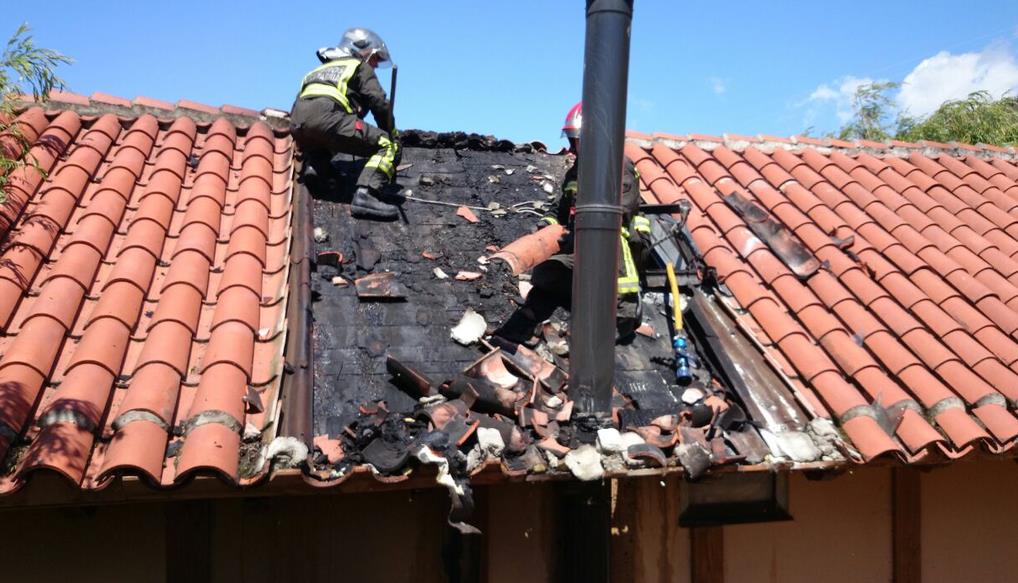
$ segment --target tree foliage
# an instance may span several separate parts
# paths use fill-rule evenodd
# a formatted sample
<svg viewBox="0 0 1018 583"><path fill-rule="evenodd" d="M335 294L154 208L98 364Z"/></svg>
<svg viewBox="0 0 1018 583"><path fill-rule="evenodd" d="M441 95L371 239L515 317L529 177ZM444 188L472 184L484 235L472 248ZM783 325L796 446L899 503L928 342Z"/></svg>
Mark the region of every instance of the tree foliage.
<svg viewBox="0 0 1018 583"><path fill-rule="evenodd" d="M18 167L28 163L34 165L35 161L26 156L30 145L15 120L19 94L30 91L36 100L44 100L52 90L63 88L63 82L54 72L59 65L72 62L69 58L56 51L36 46L27 25L23 23L15 32L0 55L0 143L0 197L5 201L4 187L11 172Z"/></svg>
<svg viewBox="0 0 1018 583"><path fill-rule="evenodd" d="M1018 97L1006 95L995 101L987 91L977 91L963 99L947 101L927 118L918 121L904 116L899 123L898 138L909 141L928 140L947 143L952 141L971 144L1015 145L1018 141Z"/></svg>
<svg viewBox="0 0 1018 583"><path fill-rule="evenodd" d="M880 82L858 86L852 102L853 116L840 130L837 135L840 139L863 139L882 141L892 137L906 141L927 140L946 143L955 142L971 144L1018 145L1018 97L1005 95L996 100L986 91L975 92L962 99L945 101L935 112L925 117L914 117L898 108L890 92L899 88L901 83L891 82Z"/></svg>
<svg viewBox="0 0 1018 583"><path fill-rule="evenodd" d="M882 141L891 138L895 122L894 115L894 103L888 92L900 87L900 83L892 82L876 82L860 85L857 89L852 99L853 116L849 122L841 128L838 134L839 139L860 139L876 141Z"/></svg>

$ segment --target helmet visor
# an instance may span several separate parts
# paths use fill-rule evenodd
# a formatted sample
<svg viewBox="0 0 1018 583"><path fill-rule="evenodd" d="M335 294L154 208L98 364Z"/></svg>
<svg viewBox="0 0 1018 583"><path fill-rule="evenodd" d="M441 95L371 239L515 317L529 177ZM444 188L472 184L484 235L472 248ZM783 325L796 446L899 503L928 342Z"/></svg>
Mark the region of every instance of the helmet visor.
<svg viewBox="0 0 1018 583"><path fill-rule="evenodd" d="M377 58L376 67L381 68L387 68L392 66L392 60L387 47L384 42L383 42L379 48L372 49L370 56Z"/></svg>

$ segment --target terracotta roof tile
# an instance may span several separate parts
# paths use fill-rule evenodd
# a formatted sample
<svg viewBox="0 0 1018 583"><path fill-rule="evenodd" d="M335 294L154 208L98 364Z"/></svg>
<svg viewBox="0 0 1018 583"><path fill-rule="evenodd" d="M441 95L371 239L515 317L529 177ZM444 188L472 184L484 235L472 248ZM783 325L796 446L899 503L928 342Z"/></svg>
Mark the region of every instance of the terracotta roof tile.
<svg viewBox="0 0 1018 583"><path fill-rule="evenodd" d="M896 451L910 461L934 451L956 458L977 445L994 452L1011 446L1018 435L1014 411L1018 381L1018 228L1018 169L1005 159L955 155L959 148L942 144L885 144L797 138L791 149L775 148L770 152L737 144L739 136L726 136L725 143L708 151L690 143L677 152L659 141L648 152L627 144L627 153L636 163L648 195L663 203L687 197L694 205L687 224L704 257L769 338L767 349L788 362L867 459ZM800 238L807 248L830 267L803 281L796 277L719 197L735 190L752 199ZM881 429L863 406L890 406L903 403L906 413L893 436ZM914 150L924 147L942 150L934 158ZM855 148L881 150L881 158Z"/></svg>
<svg viewBox="0 0 1018 583"><path fill-rule="evenodd" d="M97 102L124 107L130 107L131 103L130 100L102 93L97 92L90 95L89 99L93 102Z"/></svg>
<svg viewBox="0 0 1018 583"><path fill-rule="evenodd" d="M48 96L49 100L54 102L81 105L89 105L89 98L78 94L61 91L53 91Z"/></svg>
<svg viewBox="0 0 1018 583"><path fill-rule="evenodd" d="M252 117L257 117L260 115L258 111L251 109L227 104L225 104L220 108L223 113Z"/></svg>
<svg viewBox="0 0 1018 583"><path fill-rule="evenodd" d="M207 105L189 100L183 99L176 102L176 107L194 110L214 114L220 113L220 109Z"/></svg>
<svg viewBox="0 0 1018 583"><path fill-rule="evenodd" d="M142 96L138 96L131 102L135 105L165 110L173 110L175 106L171 103Z"/></svg>
<svg viewBox="0 0 1018 583"><path fill-rule="evenodd" d="M193 471L209 470L237 483L248 477L239 475L240 435L247 418L243 399L251 377L256 343L265 345L260 362L279 362L283 343L256 340L262 324L262 280L271 281L276 304L268 309L277 321L286 304L286 289L274 274L263 274L268 234L285 255L290 231L269 223L268 209L276 209L280 224L289 224L289 180L274 181L275 175L290 176L289 142L261 123L239 128L223 117L201 125L183 115L162 126L152 115L121 111L124 124L112 113L93 118L31 107L18 118L34 139L32 153L50 176L45 182L28 166L11 176L0 257L0 318L7 334L0 339L0 426L0 453L24 449L4 483L6 491L20 486L34 471L54 471L84 488L95 488L117 473L139 474L155 484L171 485ZM57 95L53 103L80 106L92 101L119 108L175 108L171 104L140 98L131 102L99 93L91 96ZM183 436L179 469L167 454L176 422L197 420ZM272 440L278 408L269 401L256 420L265 440ZM267 398L278 399L279 373L261 363L258 373ZM217 115L218 109L182 101L177 106ZM219 290L208 286L211 272L222 273ZM222 224L231 224L231 237L217 241ZM211 326L203 340L198 337L203 316ZM27 432L34 434L30 445L13 438ZM222 424L215 412L226 412L235 423ZM251 116L255 112L234 108L224 113ZM241 164L235 177L229 165L236 159ZM182 384L194 374L195 389ZM231 186L234 207L226 209Z"/></svg>

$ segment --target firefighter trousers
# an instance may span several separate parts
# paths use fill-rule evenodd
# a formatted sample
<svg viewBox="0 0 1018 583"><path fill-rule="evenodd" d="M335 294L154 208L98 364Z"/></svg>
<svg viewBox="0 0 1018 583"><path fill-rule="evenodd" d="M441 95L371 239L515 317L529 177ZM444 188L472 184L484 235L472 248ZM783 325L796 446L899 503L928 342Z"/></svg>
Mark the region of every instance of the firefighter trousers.
<svg viewBox="0 0 1018 583"><path fill-rule="evenodd" d="M328 161L338 152L369 158L356 182L358 187L365 186L376 192L394 179L398 153L398 144L391 140L389 135L380 129L363 121L355 115L347 113L333 100L327 97L300 98L294 105L291 115L291 133L311 166L320 173L327 168Z"/></svg>

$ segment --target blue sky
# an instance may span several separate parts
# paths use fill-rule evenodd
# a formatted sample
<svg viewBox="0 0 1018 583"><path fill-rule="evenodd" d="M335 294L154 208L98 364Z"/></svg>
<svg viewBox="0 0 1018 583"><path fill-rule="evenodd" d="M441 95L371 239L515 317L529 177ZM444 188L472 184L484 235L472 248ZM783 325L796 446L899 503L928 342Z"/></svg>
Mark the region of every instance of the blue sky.
<svg viewBox="0 0 1018 583"><path fill-rule="evenodd" d="M215 105L229 103L259 109L268 105L288 110L302 74L316 64L315 49L335 43L346 26L369 26L385 37L400 68L396 115L399 127L491 133L514 140L540 139L555 146L564 114L581 95L584 3L579 0L450 1L324 2L230 2L179 0L170 3L51 1L43 3L20 2L6 8L0 18L0 33L5 36L27 20L40 44L74 56L76 63L60 71L72 91L87 94L97 91L128 97L143 95L170 101L186 98ZM998 93L1018 87L1015 35L1018 24L1018 1L985 0L975 9L955 0L816 2L735 1L722 3L636 0L630 73L628 128L646 131L793 135L811 126L815 134L837 129L848 110L848 96L861 81L889 79L910 81L896 99L914 113L925 113L941 101L984 87ZM388 70L379 72L384 86L388 87Z"/></svg>

